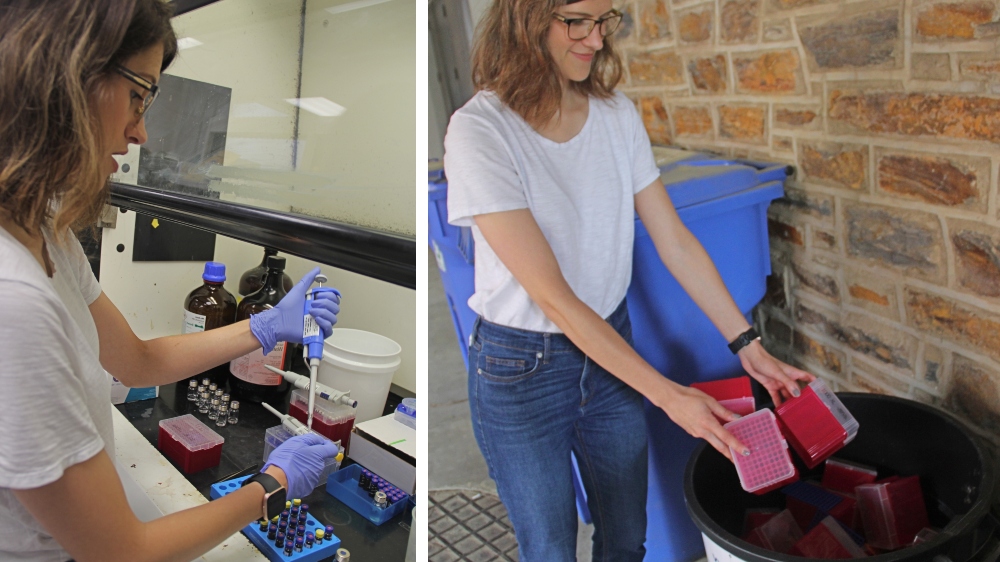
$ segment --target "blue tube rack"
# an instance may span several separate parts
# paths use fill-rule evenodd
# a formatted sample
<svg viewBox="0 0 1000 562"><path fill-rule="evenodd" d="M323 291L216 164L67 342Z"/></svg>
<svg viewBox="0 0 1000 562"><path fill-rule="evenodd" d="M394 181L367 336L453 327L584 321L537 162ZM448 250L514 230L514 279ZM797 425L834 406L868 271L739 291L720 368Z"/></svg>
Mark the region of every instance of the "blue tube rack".
<svg viewBox="0 0 1000 562"><path fill-rule="evenodd" d="M260 531L258 522L253 522L242 529L242 533L272 562L317 562L335 556L337 550L341 544L340 538L335 535L326 536L320 545L314 544L311 549L304 547L302 552L293 551L291 555L284 555L284 547L275 547L274 541L267 539L267 531ZM240 488L243 481L250 477L249 475L211 485L210 497L214 500L222 497ZM306 532L314 532L318 529L325 529L325 527L309 513L306 522Z"/></svg>
<svg viewBox="0 0 1000 562"><path fill-rule="evenodd" d="M405 509L406 504L410 502L410 496L404 494L404 498L383 509L376 506L373 500L366 491L357 486L363 466L354 464L333 473L327 479L327 492L376 525L381 525Z"/></svg>

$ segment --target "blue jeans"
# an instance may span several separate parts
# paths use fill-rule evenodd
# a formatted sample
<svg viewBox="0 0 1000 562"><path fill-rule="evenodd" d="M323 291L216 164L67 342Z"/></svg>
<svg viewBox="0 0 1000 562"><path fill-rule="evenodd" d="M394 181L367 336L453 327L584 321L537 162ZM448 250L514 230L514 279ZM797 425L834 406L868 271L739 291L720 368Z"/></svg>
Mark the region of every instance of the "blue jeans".
<svg viewBox="0 0 1000 562"><path fill-rule="evenodd" d="M594 523L593 561L597 562L642 561L645 551L647 472L647 441L642 396L588 358L563 334L532 332L498 325L478 319L473 330L469 352L469 395L474 434L516 533L521 562L559 562L576 560L577 521L570 452L576 455ZM632 341L627 309L624 301L607 320L631 345Z"/></svg>

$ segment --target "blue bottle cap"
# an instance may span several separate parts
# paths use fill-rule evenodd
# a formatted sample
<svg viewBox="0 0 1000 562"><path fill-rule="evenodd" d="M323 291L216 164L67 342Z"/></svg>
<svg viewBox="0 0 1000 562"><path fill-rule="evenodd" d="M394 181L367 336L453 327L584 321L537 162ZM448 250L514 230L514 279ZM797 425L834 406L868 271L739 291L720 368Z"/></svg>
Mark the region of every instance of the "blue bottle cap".
<svg viewBox="0 0 1000 562"><path fill-rule="evenodd" d="M215 262L206 262L203 275L203 280L213 282L224 282L226 279L225 270L225 266L223 263Z"/></svg>

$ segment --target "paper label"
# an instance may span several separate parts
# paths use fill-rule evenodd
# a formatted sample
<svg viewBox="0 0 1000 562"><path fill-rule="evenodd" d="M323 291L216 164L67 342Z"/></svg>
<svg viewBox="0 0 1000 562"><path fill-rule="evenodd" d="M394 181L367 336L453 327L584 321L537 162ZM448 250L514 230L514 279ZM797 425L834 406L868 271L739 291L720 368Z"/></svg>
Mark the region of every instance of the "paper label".
<svg viewBox="0 0 1000 562"><path fill-rule="evenodd" d="M206 320L207 316L193 313L187 310L184 310L184 318L182 328L182 334L201 332L205 331Z"/></svg>
<svg viewBox="0 0 1000 562"><path fill-rule="evenodd" d="M307 313L304 317L303 340L312 337L318 337L321 333L319 325L316 323L315 319L312 315Z"/></svg>
<svg viewBox="0 0 1000 562"><path fill-rule="evenodd" d="M278 342L273 350L265 356L261 347L249 353L230 362L230 372L235 376L243 381L260 385L275 386L281 384L283 377L267 369L264 365L269 365L281 369L284 364L287 342Z"/></svg>

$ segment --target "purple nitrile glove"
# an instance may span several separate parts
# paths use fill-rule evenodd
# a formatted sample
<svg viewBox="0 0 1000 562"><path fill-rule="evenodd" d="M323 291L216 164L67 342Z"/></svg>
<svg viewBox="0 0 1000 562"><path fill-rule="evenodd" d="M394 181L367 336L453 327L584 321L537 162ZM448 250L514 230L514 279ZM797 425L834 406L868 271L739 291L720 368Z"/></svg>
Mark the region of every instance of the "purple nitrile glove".
<svg viewBox="0 0 1000 562"><path fill-rule="evenodd" d="M250 316L250 331L260 341L265 355L271 352L279 340L294 343L302 343L303 331L303 311L306 293L320 271L320 267L316 267L302 278L275 307ZM316 298L310 302L310 313L316 320L325 338L329 337L339 314L339 295L331 291L325 291L317 294Z"/></svg>
<svg viewBox="0 0 1000 562"><path fill-rule="evenodd" d="M260 472L264 472L269 466L276 466L284 472L288 483L287 496L290 500L294 498L304 498L314 490L319 483L321 474L328 460L337 456L339 452L338 445L314 433L309 433L303 435L293 436L272 451Z"/></svg>

